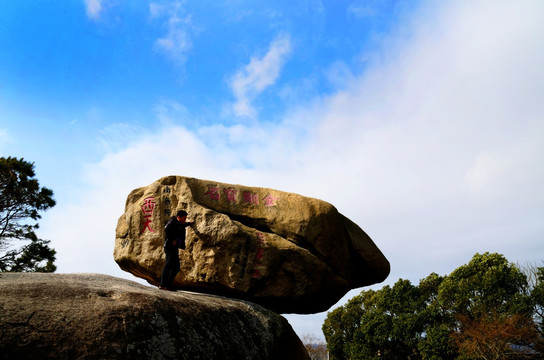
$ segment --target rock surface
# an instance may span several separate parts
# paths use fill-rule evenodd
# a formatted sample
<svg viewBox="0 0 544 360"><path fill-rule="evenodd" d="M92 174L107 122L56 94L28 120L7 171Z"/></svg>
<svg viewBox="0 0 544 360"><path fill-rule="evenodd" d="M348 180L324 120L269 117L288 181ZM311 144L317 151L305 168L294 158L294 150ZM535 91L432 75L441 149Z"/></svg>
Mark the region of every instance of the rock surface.
<svg viewBox="0 0 544 360"><path fill-rule="evenodd" d="M94 274L74 274L0 273L0 359L170 359L309 359L302 343L284 318L256 304L209 295L186 292L168 292L110 276Z"/></svg>
<svg viewBox="0 0 544 360"><path fill-rule="evenodd" d="M124 214L118 220L114 253L115 260L121 268L155 285L159 283L164 260L163 250L164 224L179 208L189 212L189 221L195 221L195 225L187 230L187 249L180 252L182 267L175 282L177 287L246 299L261 304L279 313L314 313L327 310L351 289L383 281L389 274L389 262L366 233L327 202L277 190L228 184L178 176L170 176L158 180L149 186L136 189L128 195Z"/></svg>

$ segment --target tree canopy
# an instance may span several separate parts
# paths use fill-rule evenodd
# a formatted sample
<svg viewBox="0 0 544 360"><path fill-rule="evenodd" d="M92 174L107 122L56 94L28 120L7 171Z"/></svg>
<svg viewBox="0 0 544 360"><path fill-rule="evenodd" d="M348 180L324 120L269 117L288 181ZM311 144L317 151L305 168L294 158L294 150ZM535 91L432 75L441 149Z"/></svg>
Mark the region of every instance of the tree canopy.
<svg viewBox="0 0 544 360"><path fill-rule="evenodd" d="M461 266L445 277L432 273L416 286L401 278L392 286L385 286L381 289L363 291L343 305L329 313L323 325L323 329L331 359L510 359L541 358L543 339L542 311L544 282L544 267L535 267L529 271L534 281L530 285L527 274L498 253L475 254L469 263Z"/></svg>
<svg viewBox="0 0 544 360"><path fill-rule="evenodd" d="M39 226L37 220L41 218L40 212L48 209L54 206L53 191L45 187L40 187L39 182L35 179L34 164L21 159L10 157L0 157L0 271L36 271L53 272L56 268L54 264L56 251L49 247L50 241L37 238L35 231Z"/></svg>

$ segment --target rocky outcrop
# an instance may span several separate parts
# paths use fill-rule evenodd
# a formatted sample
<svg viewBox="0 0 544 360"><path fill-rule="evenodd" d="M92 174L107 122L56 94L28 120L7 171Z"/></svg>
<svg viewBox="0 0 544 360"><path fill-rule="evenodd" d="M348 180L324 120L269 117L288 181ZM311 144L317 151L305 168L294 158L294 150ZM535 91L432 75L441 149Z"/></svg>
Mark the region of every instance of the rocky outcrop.
<svg viewBox="0 0 544 360"><path fill-rule="evenodd" d="M93 274L76 274L0 273L0 359L202 359L309 359L304 347L286 320L282 317L258 305L243 301L228 299L217 296L186 292L168 292L109 276Z"/></svg>
<svg viewBox="0 0 544 360"><path fill-rule="evenodd" d="M182 268L175 282L178 287L251 300L280 313L314 313L327 310L351 289L383 281L389 274L389 262L366 233L327 202L277 190L228 184L178 176L170 176L161 179L146 187L135 189L128 196L124 213L117 223L114 258L121 268L155 285L159 283L164 260L163 256L164 222L180 208L189 212L189 221L195 221L195 225L187 230L187 249L180 252Z"/></svg>

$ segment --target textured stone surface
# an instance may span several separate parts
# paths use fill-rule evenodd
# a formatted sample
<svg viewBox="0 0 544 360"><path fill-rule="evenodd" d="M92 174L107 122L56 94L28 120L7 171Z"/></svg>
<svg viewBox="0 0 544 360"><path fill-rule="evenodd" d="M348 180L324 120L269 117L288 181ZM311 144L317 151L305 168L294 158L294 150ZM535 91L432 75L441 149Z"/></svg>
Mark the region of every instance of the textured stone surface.
<svg viewBox="0 0 544 360"><path fill-rule="evenodd" d="M309 359L304 347L286 320L282 317L258 305L243 301L227 299L217 296L186 292L168 292L109 276L94 274L74 274L0 273L0 359L192 359Z"/></svg>
<svg viewBox="0 0 544 360"><path fill-rule="evenodd" d="M195 225L187 230L187 249L180 252L182 268L175 282L177 287L248 299L281 313L314 313L327 310L351 289L383 281L389 273L389 263L367 234L354 223L339 213L334 206L324 201L270 189L227 184L178 176L169 176L159 180L146 187L135 189L128 196L124 213L117 222L114 258L121 268L157 286L164 262L163 253L164 223L176 210L183 209L189 212L189 221L195 221Z"/></svg>

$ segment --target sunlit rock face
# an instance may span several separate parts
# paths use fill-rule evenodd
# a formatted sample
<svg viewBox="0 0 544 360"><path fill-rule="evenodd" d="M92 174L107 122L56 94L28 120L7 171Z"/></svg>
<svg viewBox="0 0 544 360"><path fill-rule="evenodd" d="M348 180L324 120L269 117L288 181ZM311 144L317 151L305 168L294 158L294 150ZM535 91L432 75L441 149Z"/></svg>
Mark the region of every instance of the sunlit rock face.
<svg viewBox="0 0 544 360"><path fill-rule="evenodd" d="M122 269L147 280L151 284L158 285L164 263L163 246L165 222L181 208L189 213L188 221L194 221L195 225L187 228L186 250L180 250L181 270L173 284L179 288L224 295L250 300L281 313L314 313L328 310L349 290L383 281L389 274L389 262L366 233L354 223L337 211L335 207L324 201L272 189L229 184L178 176L169 176L158 180L148 186L133 190L128 196L124 213L118 220L114 253L115 260Z"/></svg>

